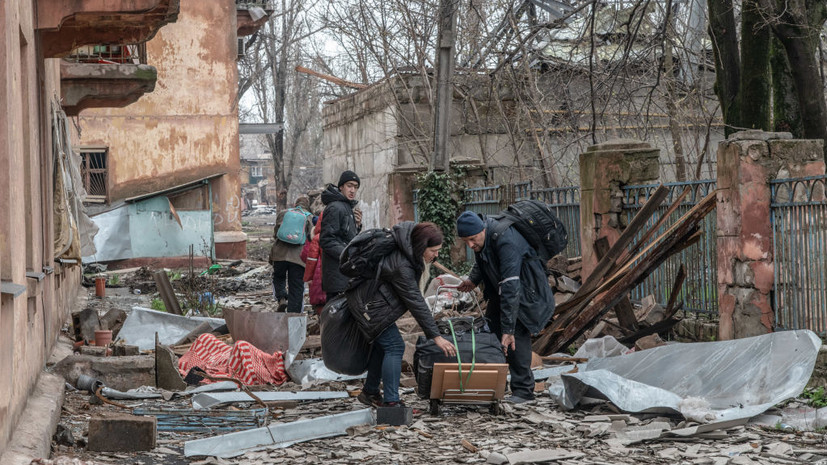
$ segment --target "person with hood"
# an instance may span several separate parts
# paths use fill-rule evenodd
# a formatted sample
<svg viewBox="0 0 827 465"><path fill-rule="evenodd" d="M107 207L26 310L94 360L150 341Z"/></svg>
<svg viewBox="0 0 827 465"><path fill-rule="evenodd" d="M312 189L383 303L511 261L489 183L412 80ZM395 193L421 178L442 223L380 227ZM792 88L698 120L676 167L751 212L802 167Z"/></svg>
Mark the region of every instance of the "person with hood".
<svg viewBox="0 0 827 465"><path fill-rule="evenodd" d="M321 230L321 219L324 215L320 214L318 218L314 218L314 226L312 234L312 239L306 242L301 254L301 257L305 264L304 282L309 283L309 303L314 306L315 313L319 315L326 302L326 296L322 288L322 267L319 262L321 254L319 243L319 238Z"/></svg>
<svg viewBox="0 0 827 465"><path fill-rule="evenodd" d="M321 196L322 202L325 206L321 221L321 232L319 240L319 244L322 251L322 287L327 296L328 301L346 290L349 279L339 271L339 259L344 248L358 233L361 229L361 211L354 208L359 202L354 199L360 186L360 180L356 173L348 170L343 172L340 176L337 186L329 184Z"/></svg>
<svg viewBox="0 0 827 465"><path fill-rule="evenodd" d="M373 406L404 406L399 397L402 358L405 350L405 344L395 322L408 310L415 319L428 339L432 339L445 355L451 357L456 355L455 347L440 335L435 321L420 290L420 281L427 278L426 269L437 256L443 241L443 233L434 223L416 223L408 221L398 224L390 230L397 247L379 261L377 279L367 279L357 283L345 293L348 306L361 331L372 344L372 348L364 387L357 399L362 403ZM383 386L383 393L379 392L380 380Z"/></svg>
<svg viewBox="0 0 827 465"><path fill-rule="evenodd" d="M457 235L475 252L475 264L467 279L458 286L459 291L468 292L484 282L484 296L488 301L486 316L490 321L492 331L500 337L509 365L511 377L511 396L509 400L515 404L534 400L534 378L531 369L532 350L531 345L531 335L540 332L552 316L554 309L554 298L545 271L545 265L535 250L513 225L498 234L498 221L493 218L482 218L474 212L464 211L457 220Z"/></svg>
<svg viewBox="0 0 827 465"><path fill-rule="evenodd" d="M286 308L286 312L298 313L302 311L304 292L304 283L303 279L305 268L304 260L300 259L304 244L292 244L278 240L278 232L284 219L286 208L278 213L276 223L274 227L274 242L270 250L269 261L273 268L273 276L274 296L278 303L278 311L282 311ZM309 199L306 195L297 198L294 206L309 212ZM311 230L311 221L309 217L305 220L305 237L309 237Z"/></svg>

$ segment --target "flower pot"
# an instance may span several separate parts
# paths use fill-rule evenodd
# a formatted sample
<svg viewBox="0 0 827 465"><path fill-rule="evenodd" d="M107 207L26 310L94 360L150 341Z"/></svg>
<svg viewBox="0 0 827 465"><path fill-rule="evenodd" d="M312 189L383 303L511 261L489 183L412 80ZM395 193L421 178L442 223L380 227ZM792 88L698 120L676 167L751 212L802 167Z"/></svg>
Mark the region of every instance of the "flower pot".
<svg viewBox="0 0 827 465"><path fill-rule="evenodd" d="M105 346L109 345L112 341L112 330L95 330L95 346Z"/></svg>
<svg viewBox="0 0 827 465"><path fill-rule="evenodd" d="M96 277L95 280L96 297L102 298L105 297L105 292L106 278L104 277Z"/></svg>

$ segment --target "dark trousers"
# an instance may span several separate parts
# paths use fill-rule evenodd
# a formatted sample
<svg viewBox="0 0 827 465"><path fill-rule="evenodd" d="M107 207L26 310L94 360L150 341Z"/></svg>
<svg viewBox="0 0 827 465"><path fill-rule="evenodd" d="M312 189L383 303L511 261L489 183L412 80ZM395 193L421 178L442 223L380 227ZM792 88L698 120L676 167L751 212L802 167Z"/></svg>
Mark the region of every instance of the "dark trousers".
<svg viewBox="0 0 827 465"><path fill-rule="evenodd" d="M517 319L515 330L515 349L508 349L506 356L509 367L511 378L510 386L513 395L526 399L534 399L534 377L531 369L532 353L531 336L529 330ZM498 302L489 301L489 306L485 316L490 320L490 326L493 332L501 339L502 335Z"/></svg>
<svg viewBox="0 0 827 465"><path fill-rule="evenodd" d="M374 341L369 361L366 380L364 384L364 391L369 394L375 394L379 392L380 379L383 384L383 402L399 402L399 390L402 361L405 349L405 343L395 323L380 334Z"/></svg>
<svg viewBox="0 0 827 465"><path fill-rule="evenodd" d="M303 307L304 285L303 279L304 271L304 267L295 263L284 261L273 262L273 281L275 296L276 300L287 299L287 312L300 313Z"/></svg>

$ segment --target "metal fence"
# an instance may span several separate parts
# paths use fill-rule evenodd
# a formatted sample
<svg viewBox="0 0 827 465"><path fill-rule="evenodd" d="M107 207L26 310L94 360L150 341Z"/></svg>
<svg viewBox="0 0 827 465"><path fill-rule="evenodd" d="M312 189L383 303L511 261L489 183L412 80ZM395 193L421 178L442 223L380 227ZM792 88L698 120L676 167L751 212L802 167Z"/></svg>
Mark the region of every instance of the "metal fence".
<svg viewBox="0 0 827 465"><path fill-rule="evenodd" d="M687 275L679 296L684 303L684 310L699 313L718 314L717 283L716 216L712 213L704 219L700 226L703 232L699 242L670 257L638 286L631 293L631 299L641 299L649 295L654 295L656 301L662 304L667 302L679 268L683 263ZM716 180L704 180L691 182L663 184L671 190L667 199L648 222L644 231L655 224L684 189L689 188L690 192L677 209L658 231L658 236L703 198L716 189ZM624 197L623 208L628 220L634 217L658 186L656 183L649 185L627 186L623 188Z"/></svg>
<svg viewBox="0 0 827 465"><path fill-rule="evenodd" d="M827 200L825 196L827 176L816 176L775 180L770 182L771 192L771 221L773 233L774 265L774 282L773 305L775 312L775 324L777 329L810 329L824 336L827 331L827 291L825 261L827 257Z"/></svg>

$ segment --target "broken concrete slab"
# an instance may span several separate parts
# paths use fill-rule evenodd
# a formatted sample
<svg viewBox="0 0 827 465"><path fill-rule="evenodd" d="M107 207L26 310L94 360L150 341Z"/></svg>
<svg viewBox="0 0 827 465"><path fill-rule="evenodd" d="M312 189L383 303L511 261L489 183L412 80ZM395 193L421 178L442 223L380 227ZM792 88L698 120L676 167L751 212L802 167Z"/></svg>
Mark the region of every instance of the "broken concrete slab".
<svg viewBox="0 0 827 465"><path fill-rule="evenodd" d="M128 316L126 312L117 308L111 308L104 316L100 318L101 329L107 329L112 331L113 340L115 339L123 324Z"/></svg>
<svg viewBox="0 0 827 465"><path fill-rule="evenodd" d="M138 347L139 346L121 344L117 344L112 347L112 356L133 356L140 355L140 351Z"/></svg>
<svg viewBox="0 0 827 465"><path fill-rule="evenodd" d="M224 317L230 333L235 341L246 341L266 353L271 354L277 351L284 354L285 368L288 368L304 344L307 332L307 316L288 313L266 312L256 312L238 309L226 308L224 312Z"/></svg>
<svg viewBox="0 0 827 465"><path fill-rule="evenodd" d="M375 424L375 419L371 408L310 419L272 425L266 427L184 442L184 453L186 457L201 456L212 456L224 458L235 457L246 452L272 448L284 448L300 442L348 434L346 429L358 426Z"/></svg>
<svg viewBox="0 0 827 465"><path fill-rule="evenodd" d="M170 391L182 391L186 389L187 385L181 376L177 366L177 358L170 348L158 343L156 336L155 357L155 362L156 386Z"/></svg>
<svg viewBox="0 0 827 465"><path fill-rule="evenodd" d="M155 447L157 430L156 418L151 416L139 416L118 414L91 418L89 422L88 442L87 449L91 451L106 452L127 452L151 450Z"/></svg>
<svg viewBox="0 0 827 465"><path fill-rule="evenodd" d="M99 380L109 387L120 390L126 390L140 386L155 386L155 361L153 356L147 355L116 357L97 357L85 355L72 355L64 359L51 368L52 372L62 376L68 383L75 386L79 375L83 374Z"/></svg>

